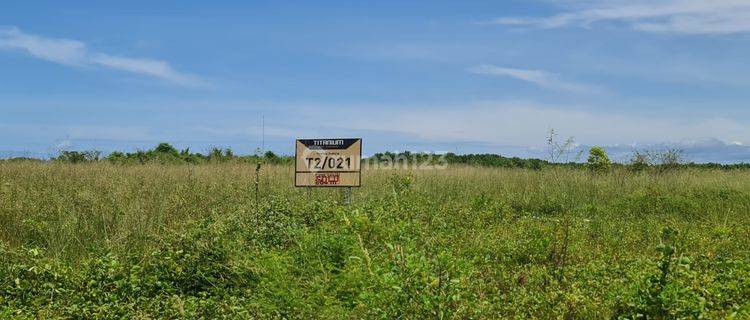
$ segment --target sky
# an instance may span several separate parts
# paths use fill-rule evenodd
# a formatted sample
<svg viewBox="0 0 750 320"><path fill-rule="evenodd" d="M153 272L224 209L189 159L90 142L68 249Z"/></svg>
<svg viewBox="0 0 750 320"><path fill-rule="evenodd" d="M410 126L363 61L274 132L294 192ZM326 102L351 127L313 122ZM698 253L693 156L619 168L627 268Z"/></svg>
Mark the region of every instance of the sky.
<svg viewBox="0 0 750 320"><path fill-rule="evenodd" d="M262 149L291 155L295 138L362 137L365 155L383 151L486 153L530 157L543 157L547 133L554 128L561 140L572 136L579 146L603 145L624 158L632 150L669 146L684 148L689 161L750 162L750 61L750 2L743 0L605 0L433 1L61 1L27 1L5 4L0 12L0 156L50 156L61 150L97 149L102 151L147 149L162 141L195 151L227 146L245 155Z"/></svg>

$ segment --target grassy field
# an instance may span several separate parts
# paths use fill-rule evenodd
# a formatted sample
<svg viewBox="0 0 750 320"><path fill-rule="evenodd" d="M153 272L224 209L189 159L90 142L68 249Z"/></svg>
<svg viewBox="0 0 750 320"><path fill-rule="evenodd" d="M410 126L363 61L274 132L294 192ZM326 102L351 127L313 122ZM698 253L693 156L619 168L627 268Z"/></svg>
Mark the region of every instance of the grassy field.
<svg viewBox="0 0 750 320"><path fill-rule="evenodd" d="M540 171L460 167L437 170L372 170L363 172L363 187L354 190L351 206L344 205L342 190L294 189L291 166L263 166L257 196L254 164L120 166L107 164L0 163L0 318L366 318L441 319L494 318L587 319L647 317L653 319L688 318L750 318L750 172L688 169L658 174L620 170L600 175L577 169L551 168Z"/></svg>

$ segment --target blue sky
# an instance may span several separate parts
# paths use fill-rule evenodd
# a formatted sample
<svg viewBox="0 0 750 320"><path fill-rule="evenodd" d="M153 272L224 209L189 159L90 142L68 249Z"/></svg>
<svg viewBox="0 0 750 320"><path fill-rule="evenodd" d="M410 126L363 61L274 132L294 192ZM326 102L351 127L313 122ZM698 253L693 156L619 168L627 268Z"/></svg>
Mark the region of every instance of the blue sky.
<svg viewBox="0 0 750 320"><path fill-rule="evenodd" d="M51 154L60 149L134 150L166 141L201 152L212 146L231 147L241 153L250 153L261 145L261 118L265 123L265 148L291 154L294 137L364 137L365 154L388 150L483 152L540 157L547 131L553 127L562 136L573 136L580 145L604 145L613 148L642 148L672 144L688 149L699 145L706 152L694 154L692 161L750 162L750 110L747 103L750 93L750 2L737 0L587 1L240 1L130 1L126 2L28 1L5 5L0 14L0 155Z"/></svg>

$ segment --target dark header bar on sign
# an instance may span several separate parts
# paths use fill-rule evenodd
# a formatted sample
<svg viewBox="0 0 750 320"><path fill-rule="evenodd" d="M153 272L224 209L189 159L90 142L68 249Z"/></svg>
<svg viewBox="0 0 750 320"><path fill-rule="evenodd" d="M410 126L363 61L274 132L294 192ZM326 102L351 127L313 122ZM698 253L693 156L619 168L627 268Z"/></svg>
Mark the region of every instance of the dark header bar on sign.
<svg viewBox="0 0 750 320"><path fill-rule="evenodd" d="M361 139L302 139L297 140L308 148L313 149L347 149L355 143Z"/></svg>

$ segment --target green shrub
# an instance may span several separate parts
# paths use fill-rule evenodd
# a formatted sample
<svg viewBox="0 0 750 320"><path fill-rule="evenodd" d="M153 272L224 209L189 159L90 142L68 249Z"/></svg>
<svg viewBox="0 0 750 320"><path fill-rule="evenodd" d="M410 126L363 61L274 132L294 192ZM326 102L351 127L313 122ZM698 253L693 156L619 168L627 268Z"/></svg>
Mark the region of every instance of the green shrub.
<svg viewBox="0 0 750 320"><path fill-rule="evenodd" d="M590 147L589 154L587 161L587 166L591 171L600 172L608 171L611 167L611 162L606 152L602 147Z"/></svg>

